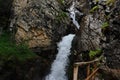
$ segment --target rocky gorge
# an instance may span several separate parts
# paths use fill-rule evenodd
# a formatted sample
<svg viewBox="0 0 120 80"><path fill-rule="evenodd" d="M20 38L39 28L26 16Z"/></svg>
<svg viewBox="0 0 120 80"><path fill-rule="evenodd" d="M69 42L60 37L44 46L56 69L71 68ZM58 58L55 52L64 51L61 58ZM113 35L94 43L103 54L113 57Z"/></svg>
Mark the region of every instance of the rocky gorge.
<svg viewBox="0 0 120 80"><path fill-rule="evenodd" d="M8 0L5 1L1 0L0 11L1 18L0 25L0 30L1 35L6 30L12 35L12 39L17 45L22 43L23 44L27 44L28 48L37 55L36 57L25 60L27 61L20 62L19 60L11 58L4 62L4 64L0 63L0 80L44 80L45 76L49 73L51 64L55 58L58 51L57 48L57 43L61 40L63 36L70 34L76 34L72 42L70 61L69 67L73 67L73 63L77 61L88 61L96 58L101 55L105 56L103 61L105 66L104 67L106 68L101 68L100 72L104 75L103 78L105 80L119 80L120 78L120 45L119 47L120 41L120 0L75 0L75 8L83 15L79 15L77 12L75 16L76 17L76 21L80 24L80 28L79 29L72 23L72 19L70 17L69 8L72 4L73 0ZM100 50L100 54L96 55L94 58L90 58L89 53L92 51L98 51L96 50ZM67 74L69 80L72 80L72 68L68 69ZM1 58L1 62L3 62ZM110 69L108 70L105 69Z"/></svg>

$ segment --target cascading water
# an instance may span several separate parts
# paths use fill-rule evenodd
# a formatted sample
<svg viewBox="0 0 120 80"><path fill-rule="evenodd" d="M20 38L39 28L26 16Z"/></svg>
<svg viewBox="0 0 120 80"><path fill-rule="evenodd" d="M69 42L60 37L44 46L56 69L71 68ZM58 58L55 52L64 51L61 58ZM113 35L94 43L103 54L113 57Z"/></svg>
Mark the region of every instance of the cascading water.
<svg viewBox="0 0 120 80"><path fill-rule="evenodd" d="M68 61L69 61L68 57L71 53L70 52L72 41L75 35L76 34L70 34L68 35L63 37L61 42L58 43L58 53L55 60L54 61L51 67L51 71L49 75L47 75L45 79L48 80L68 80L66 74L66 66L68 65ZM74 4L75 6L75 2L74 1L72 5L68 10L70 14L70 17L74 20L72 20L75 26L79 29L80 25L78 23L75 18L76 13L81 13L79 11L75 9Z"/></svg>
<svg viewBox="0 0 120 80"><path fill-rule="evenodd" d="M65 74L66 74L66 70L65 72L66 68L65 68L67 65L68 61L68 57L70 54L70 50L72 41L75 35L74 34L70 34L62 38L62 40L59 44L58 42L58 52L57 56L52 65L51 72L46 78L46 80L67 80L67 78Z"/></svg>
<svg viewBox="0 0 120 80"><path fill-rule="evenodd" d="M72 19L73 24L79 29L80 25L79 24L76 20L76 13L80 16L84 14L82 13L75 8L75 3L74 0L72 5L68 10L70 14L70 16Z"/></svg>

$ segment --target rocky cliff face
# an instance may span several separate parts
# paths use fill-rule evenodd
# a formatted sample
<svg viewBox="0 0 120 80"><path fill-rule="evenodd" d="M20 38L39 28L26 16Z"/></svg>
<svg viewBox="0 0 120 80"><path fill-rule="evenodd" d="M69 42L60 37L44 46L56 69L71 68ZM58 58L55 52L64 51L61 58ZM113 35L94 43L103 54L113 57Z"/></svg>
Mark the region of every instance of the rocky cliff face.
<svg viewBox="0 0 120 80"><path fill-rule="evenodd" d="M119 80L119 78L120 72L119 74L120 63L119 56L120 58L119 47L120 49L119 42L119 35L120 31L119 26L120 16L120 10L118 5L120 5L120 0L115 0L117 1L111 0L99 0L97 1L93 0L87 1L89 0L80 0L79 2L78 0L76 7L81 10L84 14L80 22L81 27L77 33L76 32L76 37L74 38L73 45L73 50L75 50L76 51L72 53L77 53L75 56L75 58L79 59L77 61L85 60L89 60L88 52L92 50L101 49L103 52L106 59L106 64L110 71L109 73L115 75L112 77L115 77L116 76L118 80ZM83 58L85 56L88 56L86 58ZM109 78L110 80L111 79L113 78ZM108 78L106 79L105 80L109 79Z"/></svg>
<svg viewBox="0 0 120 80"><path fill-rule="evenodd" d="M110 16L111 18L109 20L110 25L108 29L105 29L107 30L103 32L105 33L107 40L106 39L107 43L106 41L105 51L105 55L107 58L107 60L106 60L108 64L109 67L116 69L120 69L120 45L119 47L120 41L119 43L120 39L120 36L119 38L120 32L120 6L117 5L120 5L120 1L116 1L115 7L114 5L112 12L111 10L111 15Z"/></svg>
<svg viewBox="0 0 120 80"><path fill-rule="evenodd" d="M115 4L111 11L109 20L108 20L110 24L108 28L104 30L104 34L105 34L107 40L106 41L104 47L104 54L106 58L106 62L107 66L111 69L110 72L114 72L112 74L118 78L118 80L120 79L120 70L119 72L120 68L120 45L119 47L120 43L120 35L119 37L120 33L120 5L119 7L120 3L120 0L117 0L115 3Z"/></svg>
<svg viewBox="0 0 120 80"><path fill-rule="evenodd" d="M104 35L102 33L102 25L105 21L107 19L103 18L105 17L104 7L101 5L104 4L104 0L103 3L99 2L99 1L97 2L93 0L94 1L90 0L92 1L84 0L80 0L82 1L78 1L76 7L81 10L81 11L84 15L79 22L81 27L80 28L76 34L76 36L73 41L73 49L76 50L74 51L78 53L75 55L80 57L78 57L78 61L80 58L80 61L82 57L86 55L86 56L90 57L88 55L89 51L94 50L100 49L102 48L101 41L104 37ZM95 9L93 8L98 7Z"/></svg>
<svg viewBox="0 0 120 80"><path fill-rule="evenodd" d="M14 13L14 14L12 18L11 26L10 27L14 29L15 27L16 31L15 38L17 42L24 42L28 43L28 44L30 48L39 47L50 47L50 46L55 44L55 42L59 41L61 37L61 36L65 35L67 30L69 31L70 29L70 19L69 19L67 14L64 12L60 6L62 5L61 1L53 0L20 0L14 0L13 4L13 8L12 9Z"/></svg>

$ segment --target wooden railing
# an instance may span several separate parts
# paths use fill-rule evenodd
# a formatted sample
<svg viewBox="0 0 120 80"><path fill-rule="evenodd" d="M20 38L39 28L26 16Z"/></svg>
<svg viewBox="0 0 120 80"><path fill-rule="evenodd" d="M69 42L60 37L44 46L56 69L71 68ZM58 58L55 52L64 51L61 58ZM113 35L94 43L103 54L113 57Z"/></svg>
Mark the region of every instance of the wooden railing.
<svg viewBox="0 0 120 80"><path fill-rule="evenodd" d="M95 80L95 75L99 69L99 67L97 67L97 63L101 60L101 56L100 58L98 58L94 60L86 62L78 62L74 63L74 67L73 76L73 80L78 80L78 70L80 66L87 65L87 68L86 66L87 69L87 73L86 71L87 75L88 76L84 79L86 80ZM90 69L90 65L94 65L93 66L92 72Z"/></svg>

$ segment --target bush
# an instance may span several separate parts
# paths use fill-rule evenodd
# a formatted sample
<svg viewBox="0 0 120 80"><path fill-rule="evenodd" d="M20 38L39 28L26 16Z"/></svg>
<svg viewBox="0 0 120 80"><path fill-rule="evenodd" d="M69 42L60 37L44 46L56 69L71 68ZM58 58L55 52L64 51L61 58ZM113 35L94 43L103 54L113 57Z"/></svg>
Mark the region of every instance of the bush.
<svg viewBox="0 0 120 80"><path fill-rule="evenodd" d="M102 51L101 49L98 49L94 50L90 50L89 54L90 58L90 59L94 59L97 55L100 55Z"/></svg>
<svg viewBox="0 0 120 80"><path fill-rule="evenodd" d="M24 61L28 59L32 58L36 56L36 54L31 51L28 47L28 46L24 44L20 44L18 45L14 43L16 42L14 42L10 39L10 35L5 33L1 35L0 38L0 61L4 61L15 60Z"/></svg>

